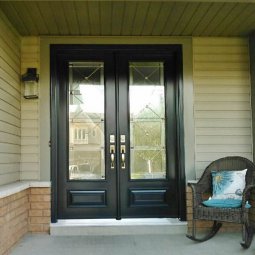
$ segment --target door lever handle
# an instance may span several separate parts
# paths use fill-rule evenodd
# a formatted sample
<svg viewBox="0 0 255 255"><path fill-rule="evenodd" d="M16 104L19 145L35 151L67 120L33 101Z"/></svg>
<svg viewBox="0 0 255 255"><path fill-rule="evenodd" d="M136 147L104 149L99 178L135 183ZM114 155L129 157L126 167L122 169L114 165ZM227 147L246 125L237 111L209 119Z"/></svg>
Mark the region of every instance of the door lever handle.
<svg viewBox="0 0 255 255"><path fill-rule="evenodd" d="M111 169L114 169L114 157L115 159L113 152L111 155Z"/></svg>
<svg viewBox="0 0 255 255"><path fill-rule="evenodd" d="M121 168L124 169L125 169L125 154L123 154L125 153L121 154Z"/></svg>
<svg viewBox="0 0 255 255"><path fill-rule="evenodd" d="M121 145L120 151L121 153L121 169L125 169L126 168L125 163L125 157L126 149L125 145Z"/></svg>
<svg viewBox="0 0 255 255"><path fill-rule="evenodd" d="M110 164L110 168L113 169L115 168L115 146L114 145L110 145L110 159L111 163Z"/></svg>

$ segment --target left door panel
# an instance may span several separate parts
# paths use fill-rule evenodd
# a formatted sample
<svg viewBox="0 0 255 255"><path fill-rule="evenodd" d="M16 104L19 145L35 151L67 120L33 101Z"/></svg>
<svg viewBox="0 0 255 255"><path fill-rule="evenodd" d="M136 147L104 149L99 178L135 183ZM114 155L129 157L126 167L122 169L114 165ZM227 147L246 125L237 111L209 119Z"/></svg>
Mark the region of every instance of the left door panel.
<svg viewBox="0 0 255 255"><path fill-rule="evenodd" d="M58 170L57 174L58 188L58 207L57 219L88 218L116 218L116 162L112 150L116 143L109 140L110 136L115 138L115 93L114 70L112 56L98 52L94 54L87 52L81 56L78 52L71 54L57 54L55 71L56 77L56 89L55 93L59 95L58 101L56 107L58 112L57 116L58 120L57 125L57 141Z"/></svg>

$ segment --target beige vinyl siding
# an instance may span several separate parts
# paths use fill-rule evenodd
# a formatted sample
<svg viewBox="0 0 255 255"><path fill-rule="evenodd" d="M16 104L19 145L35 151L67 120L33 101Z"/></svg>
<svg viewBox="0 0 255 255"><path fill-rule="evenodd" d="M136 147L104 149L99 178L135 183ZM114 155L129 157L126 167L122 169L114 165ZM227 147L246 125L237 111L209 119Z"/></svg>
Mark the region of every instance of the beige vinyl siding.
<svg viewBox="0 0 255 255"><path fill-rule="evenodd" d="M20 37L9 22L2 12L0 10L0 185L14 182L20 179L20 157L21 149L20 145L21 139L20 114L21 116L20 103Z"/></svg>
<svg viewBox="0 0 255 255"><path fill-rule="evenodd" d="M40 160L39 155L39 99L34 99L30 100L22 97L21 104L21 174L21 180L40 180L39 164ZM39 37L23 37L21 44L21 72L22 74L26 72L27 68L37 68L38 73L40 72L39 61L40 48Z"/></svg>
<svg viewBox="0 0 255 255"><path fill-rule="evenodd" d="M249 53L248 40L239 38L193 38L193 62L194 96L195 134L195 160L196 176L199 177L206 166L212 161L218 158L231 155L240 155L252 160L252 133L250 92L251 90L249 68Z"/></svg>

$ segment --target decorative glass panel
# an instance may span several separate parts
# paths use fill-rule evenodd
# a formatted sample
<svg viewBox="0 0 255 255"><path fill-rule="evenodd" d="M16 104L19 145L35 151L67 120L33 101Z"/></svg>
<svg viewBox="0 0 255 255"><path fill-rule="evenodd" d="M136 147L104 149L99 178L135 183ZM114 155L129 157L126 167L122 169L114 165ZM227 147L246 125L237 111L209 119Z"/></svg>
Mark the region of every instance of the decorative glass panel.
<svg viewBox="0 0 255 255"><path fill-rule="evenodd" d="M129 99L130 115L131 153L130 157L131 163L131 168L130 173L131 179L166 179L165 134L165 101L164 78L164 66L162 62L129 62Z"/></svg>
<svg viewBox="0 0 255 255"><path fill-rule="evenodd" d="M104 65L100 62L75 62L69 64L69 180L105 179L104 136Z"/></svg>

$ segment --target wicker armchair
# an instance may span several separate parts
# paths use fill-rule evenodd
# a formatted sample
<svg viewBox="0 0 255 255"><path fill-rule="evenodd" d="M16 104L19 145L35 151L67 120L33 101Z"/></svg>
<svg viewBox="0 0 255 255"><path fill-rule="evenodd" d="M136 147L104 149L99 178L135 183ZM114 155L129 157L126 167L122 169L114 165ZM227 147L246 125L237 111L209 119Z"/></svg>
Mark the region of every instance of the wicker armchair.
<svg viewBox="0 0 255 255"><path fill-rule="evenodd" d="M242 157L232 156L219 159L211 163L205 170L199 181L196 184L190 183L193 193L193 209L192 230L192 234L186 236L195 241L202 242L207 240L213 237L218 231L221 227L223 222L229 222L242 224L243 229L242 233L243 241L241 244L243 248L249 248L252 241L253 235L253 228L249 221L249 209L245 207L246 201L250 201L250 199L252 194L251 190L255 188L254 182L255 174L255 165L249 160ZM243 193L242 204L240 208L229 208L207 207L202 205L203 200L205 200L205 194L212 194L212 182L211 171L230 170L242 170L247 168L246 177L246 185ZM199 239L196 234L196 220L206 220L213 221L213 223L209 233L205 236Z"/></svg>

